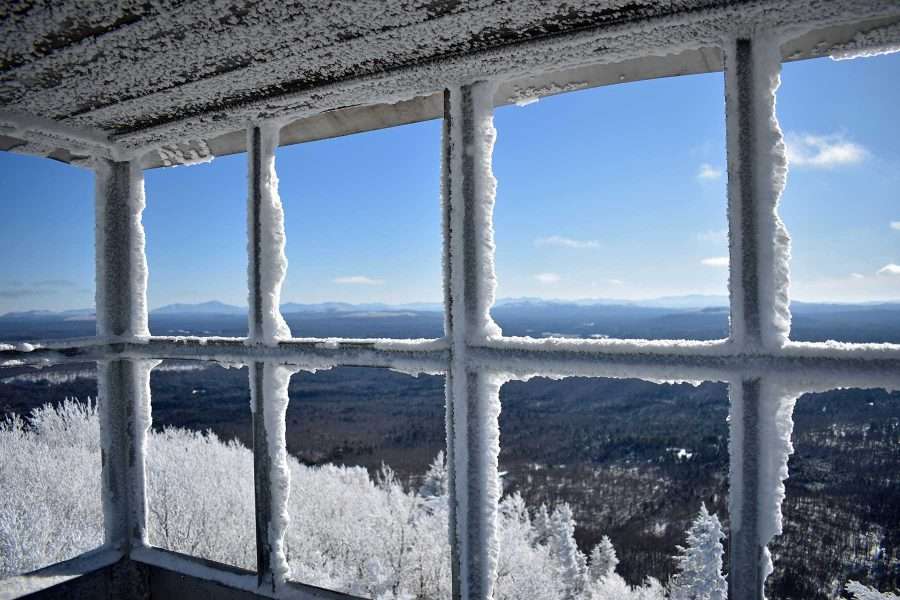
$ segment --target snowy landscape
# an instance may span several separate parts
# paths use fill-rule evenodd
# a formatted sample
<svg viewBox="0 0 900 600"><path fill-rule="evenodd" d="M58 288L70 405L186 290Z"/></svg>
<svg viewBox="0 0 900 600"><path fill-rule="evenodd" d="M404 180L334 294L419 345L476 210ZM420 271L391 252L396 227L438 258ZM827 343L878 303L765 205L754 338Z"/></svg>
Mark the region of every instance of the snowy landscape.
<svg viewBox="0 0 900 600"><path fill-rule="evenodd" d="M503 490L498 598L644 598L679 597L673 587L684 570L679 557L703 505L715 516L724 535L705 556L727 576L720 554L727 549L728 400L724 384L657 384L635 380L569 378L559 381L540 379L506 384L501 390L501 469ZM443 376L412 377L379 369L343 368L293 375L286 429L292 479L288 549L293 579L371 597L449 598L446 498L439 453L445 448ZM886 591L898 587L900 395L876 390L845 390L803 396L795 409L794 445L785 504L785 533L773 542L776 572L768 581L769 599L837 598L852 579ZM225 368L201 361L165 361L154 369L151 379L154 430L148 452L151 544L251 569L255 566L253 487L247 368ZM86 399L96 396L96 368L90 364L38 369L7 367L0 374L0 412L21 417L4 428L2 480L36 482L32 491L23 495L17 486L4 486L2 546L9 548L2 571L10 575L80 553L102 541L96 416ZM714 337L722 311L686 308L552 306L503 302L496 312L505 329L561 330L563 334L589 336L600 326L585 329L585 310L599 323L606 313L639 329L663 321L698 332L697 321ZM439 315L426 307L331 307L326 311L286 312L288 322L335 332L353 326L357 335L402 335L409 327L440 327ZM152 313L154 333L232 332L245 318L241 310L213 307L180 307ZM92 321L44 314L0 317L0 323L37 339L61 326L92 326ZM862 323L895 308L889 306L832 308ZM594 549L613 547L617 561L613 576L603 576ZM900 319L891 319L877 331L889 342L900 338ZM62 478L74 459L85 470L82 477ZM45 494L54 499L44 509L32 500ZM38 454L47 458L35 464L20 458ZM359 543L367 539L385 540L384 544ZM68 395L82 402L62 403Z"/></svg>
<svg viewBox="0 0 900 600"><path fill-rule="evenodd" d="M0 239L0 597L24 597L217 595L282 598L349 595L376 600L900 600L900 282L899 145L900 4L889 0L657 0L314 2L77 4L26 2L0 13L0 149Z"/></svg>

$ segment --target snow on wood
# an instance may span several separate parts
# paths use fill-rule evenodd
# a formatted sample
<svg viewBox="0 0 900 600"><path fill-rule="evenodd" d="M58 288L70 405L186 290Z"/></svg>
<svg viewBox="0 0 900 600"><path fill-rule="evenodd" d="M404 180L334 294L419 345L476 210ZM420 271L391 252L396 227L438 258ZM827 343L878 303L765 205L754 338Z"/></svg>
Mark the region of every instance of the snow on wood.
<svg viewBox="0 0 900 600"><path fill-rule="evenodd" d="M114 162L98 159L96 163L95 201L96 205L95 245L96 259L96 320L98 337L111 341L122 341L149 337L146 291L148 273L145 252L145 237L141 219L145 204L143 172L136 162Z"/></svg>
<svg viewBox="0 0 900 600"><path fill-rule="evenodd" d="M152 95L105 106L77 119L108 122L132 118L135 112L172 115L166 124L151 123L117 139L128 149L147 149L170 141L222 134L234 129L236 124L260 120L261 116L293 119L356 104L392 103L430 94L450 84L463 84L483 79L508 80L542 71L554 71L591 64L609 64L648 55L671 55L690 49L719 46L723 33L739 27L767 30L784 29L795 35L840 22L900 14L900 7L884 0L857 0L824 5L814 1L771 0L750 4L728 4L699 9L690 2L679 2L671 14L618 23L614 26L598 26L555 38L549 36L523 44L487 49L470 55L453 47L491 24L511 32L556 13L553 4L530 0L513 11L461 12L439 20L353 39L341 45L339 54L330 44L299 52L275 60L261 61L240 70L171 87ZM276 76L294 80L309 64L323 64L314 72L333 76L337 82L349 71L358 75L342 81L285 94L282 87L274 97L245 102ZM399 48L419 60L408 60L409 67L368 72L357 65L395 61ZM196 105L199 98L211 108L205 114L173 113L173 106ZM592 2L580 2L568 10L590 12L598 7ZM281 38L270 28L259 36ZM423 60L422 53L440 56L440 60ZM228 97L240 95L241 103L227 103ZM369 10L366 19L383 11Z"/></svg>
<svg viewBox="0 0 900 600"><path fill-rule="evenodd" d="M282 340L290 339L291 333L280 311L281 290L287 268L285 248L284 214L278 190L278 179L275 169L275 149L278 144L278 127L275 123L250 128L247 135L248 159L248 228L249 330L248 341L269 345L275 345Z"/></svg>
<svg viewBox="0 0 900 600"><path fill-rule="evenodd" d="M69 125L56 120L8 110L0 110L0 133L32 142L42 144L51 149L59 147L101 158L120 160L125 158L114 142L110 140L106 132L90 126Z"/></svg>
<svg viewBox="0 0 900 600"><path fill-rule="evenodd" d="M150 373L157 361L110 360L98 362L98 381L101 445L103 460L103 506L106 546L126 551L135 546L146 546L148 542L146 528L146 486L145 463L147 435L151 425L150 390Z"/></svg>
<svg viewBox="0 0 900 600"><path fill-rule="evenodd" d="M268 482L270 502L270 521L267 533L270 556L270 567L276 586L283 584L288 578L290 574L285 548L285 535L290 519L288 508L290 492L290 476L286 443L286 413L289 401L288 389L291 377L295 369L283 366L268 364L264 366L263 380L264 418L269 464Z"/></svg>
<svg viewBox="0 0 900 600"><path fill-rule="evenodd" d="M496 188L491 162L496 133L493 123L493 97L495 86L490 83L482 83L450 89L449 142L449 157L450 163L449 190L450 214L449 287L452 295L450 309L454 344L478 343L486 338L500 336L500 330L490 315L495 295L493 216Z"/></svg>
<svg viewBox="0 0 900 600"><path fill-rule="evenodd" d="M783 138L775 112L775 93L780 82L780 63L779 40L762 38L733 41L726 49L726 129L729 178L728 183L728 212L729 222L731 321L732 339L750 349L779 348L788 340L790 317L788 296L790 239L777 211L787 174L787 163Z"/></svg>
<svg viewBox="0 0 900 600"><path fill-rule="evenodd" d="M781 507L785 497L784 480L788 478L788 460L793 451L791 440L793 428L793 412L799 393L787 386L778 383L770 378L762 383L760 391L758 415L758 432L761 442L759 448L759 496L757 500L758 521L757 525L759 542L763 548L763 563L761 567L762 582L773 572L774 567L768 545L774 537L782 533L782 514Z"/></svg>
<svg viewBox="0 0 900 600"><path fill-rule="evenodd" d="M499 551L497 532L497 512L500 495L498 471L499 441L499 390L503 380L496 375L477 369L467 356L471 346L501 334L490 314L495 292L492 217L496 185L491 162L496 131L493 126L493 99L495 84L480 82L472 85L450 88L446 98L447 112L444 133L444 169L442 186L444 207L444 281L447 304L446 326L451 358L447 382L447 435L450 466L450 514L454 592L463 600L486 600L492 597L497 574Z"/></svg>
<svg viewBox="0 0 900 600"><path fill-rule="evenodd" d="M900 23L887 26L878 27L868 31L857 33L851 42L839 46L832 51L831 57L835 60L845 60L870 57L900 52Z"/></svg>

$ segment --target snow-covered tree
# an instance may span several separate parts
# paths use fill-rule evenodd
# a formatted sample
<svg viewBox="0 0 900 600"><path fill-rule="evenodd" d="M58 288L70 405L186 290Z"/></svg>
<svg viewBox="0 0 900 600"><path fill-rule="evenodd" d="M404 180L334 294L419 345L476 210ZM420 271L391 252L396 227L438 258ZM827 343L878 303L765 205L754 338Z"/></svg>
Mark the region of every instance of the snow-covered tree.
<svg viewBox="0 0 900 600"><path fill-rule="evenodd" d="M539 544L545 544L549 543L551 537L552 529L550 514L546 503L542 503L535 513L533 522L534 526L534 543Z"/></svg>
<svg viewBox="0 0 900 600"><path fill-rule="evenodd" d="M549 545L535 543L533 525L523 498L517 492L501 500L499 510L499 551L498 571L495 589L495 600L519 600L523 598L548 599L561 600L565 591L557 569L558 562L551 555Z"/></svg>
<svg viewBox="0 0 900 600"><path fill-rule="evenodd" d="M590 600L667 600L666 591L664 586L657 580L651 577L647 578L642 586L631 587L619 574L613 573L597 581L590 582L585 599Z"/></svg>
<svg viewBox="0 0 900 600"><path fill-rule="evenodd" d="M578 548L574 537L575 523L571 508L567 503L563 503L554 510L551 520L551 536L550 541L551 553L557 560L565 591L564 599L569 600L576 600L584 590L586 586L585 558Z"/></svg>
<svg viewBox="0 0 900 600"><path fill-rule="evenodd" d="M82 403L67 398L55 407L48 406L34 410L26 421L15 414L0 420L0 579L10 575L29 571L76 556L103 543L103 519L100 492L100 434L96 405L91 401Z"/></svg>
<svg viewBox="0 0 900 600"><path fill-rule="evenodd" d="M619 562L613 545L608 536L604 535L599 543L595 545L591 552L589 572L591 581L597 581L614 573Z"/></svg>
<svg viewBox="0 0 900 600"><path fill-rule="evenodd" d="M667 592L661 581L649 576L644 580L644 585L638 588L635 588L634 596L634 600L665 600L667 597Z"/></svg>
<svg viewBox="0 0 900 600"><path fill-rule="evenodd" d="M845 586L845 590L850 593L853 600L898 600L900 597L890 592L879 592L877 589L866 586L857 581L850 580Z"/></svg>
<svg viewBox="0 0 900 600"><path fill-rule="evenodd" d="M672 579L670 591L672 600L725 600L727 593L727 582L722 573L724 549L722 543L725 537L718 516L709 513L704 503L687 533L687 546L677 546L679 553L675 558L679 572Z"/></svg>
<svg viewBox="0 0 900 600"><path fill-rule="evenodd" d="M439 451L429 468L424 477L423 482L419 489L420 495L425 498L430 498L444 496L448 494L448 473L444 451Z"/></svg>

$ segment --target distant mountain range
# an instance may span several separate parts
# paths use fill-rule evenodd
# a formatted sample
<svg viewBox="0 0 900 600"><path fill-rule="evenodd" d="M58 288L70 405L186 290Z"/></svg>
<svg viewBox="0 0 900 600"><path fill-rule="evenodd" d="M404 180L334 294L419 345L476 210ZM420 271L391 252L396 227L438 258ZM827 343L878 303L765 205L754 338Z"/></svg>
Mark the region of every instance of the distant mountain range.
<svg viewBox="0 0 900 600"><path fill-rule="evenodd" d="M678 311L715 310L728 308L728 297L723 295L685 295L639 300L605 299L601 298L570 300L545 299L531 297L505 298L497 300L496 307L506 310L532 310L559 307L607 307L657 309ZM326 314L331 313L369 313L374 314L406 311L425 312L439 312L443 309L442 304L425 302L400 304L372 303L355 304L342 302L300 303L283 303L281 309L283 314L302 313ZM149 311L151 315L245 315L248 308L213 300L200 303L178 303L166 305ZM855 303L826 303L792 302L793 310L811 313L847 310L900 309L900 300L894 301ZM94 309L75 309L62 311L37 310L10 312L0 315L0 319L38 319L89 320L94 318Z"/></svg>
<svg viewBox="0 0 900 600"><path fill-rule="evenodd" d="M10 312L0 315L0 319L29 319L52 318L61 318L67 320L92 320L96 317L94 309L72 309L63 311L35 310Z"/></svg>

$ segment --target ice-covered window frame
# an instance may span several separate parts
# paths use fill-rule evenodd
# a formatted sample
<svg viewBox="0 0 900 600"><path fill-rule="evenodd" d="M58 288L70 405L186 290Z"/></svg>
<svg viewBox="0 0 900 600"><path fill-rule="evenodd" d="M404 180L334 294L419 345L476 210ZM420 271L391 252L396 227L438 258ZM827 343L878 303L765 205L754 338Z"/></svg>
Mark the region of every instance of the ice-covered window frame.
<svg viewBox="0 0 900 600"><path fill-rule="evenodd" d="M776 212L787 173L783 139L774 112L784 37L751 32L719 34L724 58L727 135L731 331L727 339L708 342L680 341L536 339L504 337L490 315L495 290L492 218L496 183L490 166L495 136L492 118L498 79L449 84L443 94L444 111L442 188L445 337L437 340L359 340L293 338L279 310L281 285L286 271L283 209L278 194L274 155L281 134L277 122L260 122L248 128L248 277L249 337L240 339L150 336L146 303L147 271L141 215L144 206L143 173L138 162L96 158L97 272L97 338L78 343L0 349L2 360L95 360L99 362L106 546L93 560L112 562L121 556L275 597L342 597L291 582L282 540L288 522L285 420L290 374L296 370L351 365L446 374L446 422L450 480L450 535L454 599L485 600L492 598L499 551L497 533L500 386L513 378L584 376L728 382L730 391L730 541L729 596L734 600L759 600L773 564L766 545L779 533L795 400L803 393L842 387L900 387L900 346L882 344L802 343L789 341L789 237ZM167 358L201 358L250 364L256 509L257 574L250 574L149 546L147 537L144 455L150 420L149 374L156 361ZM862 37L841 52L865 51L871 41ZM877 43L895 43L899 36L894 26ZM678 43L661 39L658 46L669 50ZM565 91L545 88L535 94Z"/></svg>

